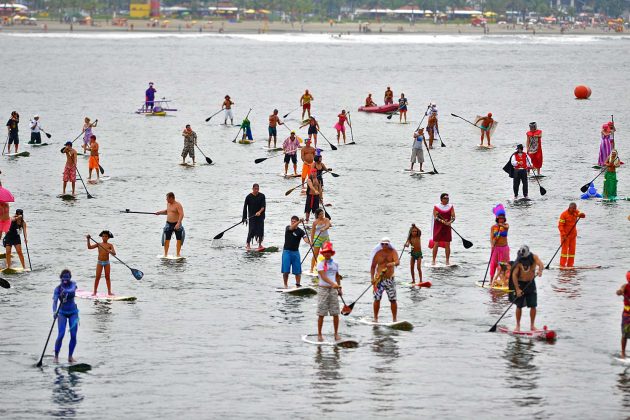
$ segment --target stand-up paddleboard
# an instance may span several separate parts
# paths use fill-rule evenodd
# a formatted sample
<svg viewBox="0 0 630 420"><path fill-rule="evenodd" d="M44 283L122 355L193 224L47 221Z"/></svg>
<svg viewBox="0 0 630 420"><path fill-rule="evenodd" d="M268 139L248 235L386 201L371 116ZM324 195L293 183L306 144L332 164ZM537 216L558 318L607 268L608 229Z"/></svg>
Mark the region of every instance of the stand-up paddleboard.
<svg viewBox="0 0 630 420"><path fill-rule="evenodd" d="M359 342L350 338L342 338L339 340L334 340L334 336L329 334L323 334L324 341L319 341L317 334L302 335L302 341L311 344L321 346L337 346L347 348L351 348L358 347Z"/></svg>
<svg viewBox="0 0 630 420"><path fill-rule="evenodd" d="M247 251L248 252L257 252L261 253L266 252L278 252L279 250L279 248L275 246L269 246L271 247L253 248Z"/></svg>
<svg viewBox="0 0 630 420"><path fill-rule="evenodd" d="M135 301L138 299L134 296L110 295L103 293L98 293L95 295L92 294L92 292L85 290L78 290L75 292L75 296L82 299L87 299L99 301Z"/></svg>
<svg viewBox="0 0 630 420"><path fill-rule="evenodd" d="M30 156L30 152L26 151L22 152L14 153L7 153L3 156L12 157L26 157Z"/></svg>
<svg viewBox="0 0 630 420"><path fill-rule="evenodd" d="M300 286L302 287L284 288L279 288L275 291L285 294L295 296L309 296L317 294L317 290L313 287L305 285Z"/></svg>
<svg viewBox="0 0 630 420"><path fill-rule="evenodd" d="M587 270L596 269L600 269L603 267L600 265L586 265L582 266L574 266L570 267L554 266L550 266L549 269L554 269L570 271L575 270Z"/></svg>
<svg viewBox="0 0 630 420"><path fill-rule="evenodd" d="M75 363L66 362L64 363L53 363L49 365L45 363L43 366L62 369L68 370L70 372L77 372L81 373L90 371L93 367L89 364L85 363ZM34 366L37 367L37 365Z"/></svg>
<svg viewBox="0 0 630 420"><path fill-rule="evenodd" d="M30 146L35 147L40 147L50 145L53 143L33 143L35 144L30 144Z"/></svg>
<svg viewBox="0 0 630 420"><path fill-rule="evenodd" d="M531 179L541 179L546 177L546 175L542 175L543 174L539 175L529 175L528 178Z"/></svg>
<svg viewBox="0 0 630 420"><path fill-rule="evenodd" d="M611 203L609 202L626 201L630 201L630 197L617 197L613 198L596 198L595 200L607 203L605 202Z"/></svg>
<svg viewBox="0 0 630 420"><path fill-rule="evenodd" d="M423 171L418 170L414 169L415 170L407 169L403 169L403 173L405 173L413 175L422 175L427 173L427 172L423 170Z"/></svg>
<svg viewBox="0 0 630 420"><path fill-rule="evenodd" d="M61 194L56 197L60 198L65 201L72 201L77 199L77 197L71 194Z"/></svg>
<svg viewBox="0 0 630 420"><path fill-rule="evenodd" d="M514 205L525 204L532 202L532 199L523 197L515 199L511 199L505 200L509 203Z"/></svg>
<svg viewBox="0 0 630 420"><path fill-rule="evenodd" d="M622 358L618 356L614 356L613 359L617 362L624 365L630 366L630 358L626 357L627 358Z"/></svg>
<svg viewBox="0 0 630 420"><path fill-rule="evenodd" d="M109 176L102 176L96 179L89 179L86 181L90 184L98 184L98 183L110 180L112 178Z"/></svg>
<svg viewBox="0 0 630 420"><path fill-rule="evenodd" d="M362 324L374 326L391 328L396 330L409 331L413 330L413 324L408 321L402 320L404 321L388 322L380 321L376 322L371 318L363 317L365 318L359 318L357 321Z"/></svg>
<svg viewBox="0 0 630 420"><path fill-rule="evenodd" d="M6 274L19 274L28 272L32 271L28 268L16 267L12 267L10 268L5 268L1 270L0 271L1 273Z"/></svg>
<svg viewBox="0 0 630 420"><path fill-rule="evenodd" d="M274 147L262 146L262 149L272 152L273 151L281 151L284 149L281 147Z"/></svg>
<svg viewBox="0 0 630 420"><path fill-rule="evenodd" d="M179 165L185 167L194 167L198 166L196 162L194 163L184 162L180 162Z"/></svg>
<svg viewBox="0 0 630 420"><path fill-rule="evenodd" d="M186 257L184 256L177 256L169 254L170 255L164 256L163 254L159 254L158 256L157 254L157 258L164 260L175 261L182 261L186 259Z"/></svg>
<svg viewBox="0 0 630 420"><path fill-rule="evenodd" d="M255 140L250 140L244 139L246 140L238 140L237 143L242 144L251 144L255 142Z"/></svg>
<svg viewBox="0 0 630 420"><path fill-rule="evenodd" d="M486 145L477 145L477 149L480 150L490 150L495 148L495 146L493 145L488 146Z"/></svg>
<svg viewBox="0 0 630 420"><path fill-rule="evenodd" d="M427 268L453 268L458 267L458 264L450 264L446 265L445 263L440 262L436 262L436 264L433 264L429 261L426 262L422 265Z"/></svg>
<svg viewBox="0 0 630 420"><path fill-rule="evenodd" d="M400 283L400 285L406 287L425 288L430 288L432 285L432 283L428 281L425 282L417 283L406 282Z"/></svg>
<svg viewBox="0 0 630 420"><path fill-rule="evenodd" d="M481 281L477 281L475 284L479 287L498 291L506 292L510 292L509 287L505 286L492 286L490 285L490 281L486 281L485 283Z"/></svg>
<svg viewBox="0 0 630 420"><path fill-rule="evenodd" d="M0 259L2 259L6 258L6 253L0 253ZM17 257L15 253L14 255L12 252L11 256L12 258L16 258Z"/></svg>
<svg viewBox="0 0 630 420"><path fill-rule="evenodd" d="M301 174L287 174L281 173L278 175L286 179L290 179L297 178L301 177Z"/></svg>
<svg viewBox="0 0 630 420"><path fill-rule="evenodd" d="M542 330L530 331L517 331L511 330L507 327L503 326L499 326L498 329L499 332L518 337L528 338L535 339L551 341L557 338L556 332L552 330L549 330L546 325Z"/></svg>

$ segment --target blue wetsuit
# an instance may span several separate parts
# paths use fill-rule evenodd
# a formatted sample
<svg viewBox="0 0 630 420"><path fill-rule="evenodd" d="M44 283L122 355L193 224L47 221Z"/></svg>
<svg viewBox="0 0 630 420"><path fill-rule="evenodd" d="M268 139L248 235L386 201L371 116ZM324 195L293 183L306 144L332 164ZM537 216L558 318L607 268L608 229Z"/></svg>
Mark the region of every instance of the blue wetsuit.
<svg viewBox="0 0 630 420"><path fill-rule="evenodd" d="M58 301L61 301L58 316L58 336L55 343L55 354L57 357L60 351L65 333L67 322L69 321L69 328L71 336L69 347L69 357L72 357L77 341L77 336L79 317L79 311L74 300L77 287L76 282L70 281L65 284L63 282L54 289L53 302L53 312L56 313L57 309Z"/></svg>

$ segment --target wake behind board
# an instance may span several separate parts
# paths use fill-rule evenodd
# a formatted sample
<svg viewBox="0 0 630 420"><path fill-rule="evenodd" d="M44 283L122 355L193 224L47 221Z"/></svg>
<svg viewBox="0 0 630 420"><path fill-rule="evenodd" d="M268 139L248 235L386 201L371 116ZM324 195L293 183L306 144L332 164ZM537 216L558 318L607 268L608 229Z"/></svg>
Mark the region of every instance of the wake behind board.
<svg viewBox="0 0 630 420"><path fill-rule="evenodd" d="M479 287L498 291L506 292L510 292L509 287L505 286L491 286L489 280L484 283L482 281L478 281L474 284Z"/></svg>
<svg viewBox="0 0 630 420"><path fill-rule="evenodd" d="M26 157L30 156L30 152L26 151L22 152L16 153L9 153L5 154L5 156L10 157Z"/></svg>
<svg viewBox="0 0 630 420"><path fill-rule="evenodd" d="M175 261L182 261L186 259L186 257L184 256L177 256L169 254L170 255L164 256L163 254L159 254L158 256L157 254L157 258L164 260Z"/></svg>
<svg viewBox="0 0 630 420"><path fill-rule="evenodd" d="M302 336L302 341L311 344L319 346L337 346L347 348L351 348L358 347L359 343L358 341L348 338L342 338L339 340L334 340L334 336L327 334L323 334L324 341L319 341L317 334L308 334Z"/></svg>
<svg viewBox="0 0 630 420"><path fill-rule="evenodd" d="M98 293L95 295L92 294L92 292L85 290L77 290L75 293L76 297L83 299L88 299L98 301L135 301L138 299L134 296L112 295L108 295L105 293Z"/></svg>
<svg viewBox="0 0 630 420"><path fill-rule="evenodd" d="M375 322L373 319L364 317L365 318L359 318L357 322L367 325L391 328L396 330L409 331L413 330L413 324L408 321L384 322L383 321Z"/></svg>
<svg viewBox="0 0 630 420"><path fill-rule="evenodd" d="M317 291L314 287L308 286L300 286L302 287L284 288L280 288L276 289L276 291L286 295L297 296L307 296L316 295Z"/></svg>
<svg viewBox="0 0 630 420"><path fill-rule="evenodd" d="M596 269L600 269L603 267L600 265L586 265L582 266L574 266L570 267L554 266L550 266L550 269L564 270L568 271L577 270L587 270Z"/></svg>
<svg viewBox="0 0 630 420"><path fill-rule="evenodd" d="M5 268L1 270L0 271L1 273L6 274L20 274L32 271L28 268L16 267L12 267L10 268Z"/></svg>
<svg viewBox="0 0 630 420"><path fill-rule="evenodd" d="M548 329L546 325L542 330L530 331L517 331L511 330L507 327L503 326L499 326L498 329L499 332L518 337L528 338L535 339L551 341L557 338L555 331Z"/></svg>

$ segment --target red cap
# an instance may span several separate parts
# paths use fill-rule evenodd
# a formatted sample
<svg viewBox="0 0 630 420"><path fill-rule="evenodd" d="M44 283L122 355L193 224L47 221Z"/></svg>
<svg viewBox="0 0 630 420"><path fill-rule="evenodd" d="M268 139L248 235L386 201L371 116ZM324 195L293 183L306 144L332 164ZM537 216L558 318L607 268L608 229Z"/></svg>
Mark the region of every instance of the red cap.
<svg viewBox="0 0 630 420"><path fill-rule="evenodd" d="M486 115L489 117L492 117L493 114L490 112Z"/></svg>
<svg viewBox="0 0 630 420"><path fill-rule="evenodd" d="M325 242L323 246L320 251L320 253L324 254L328 253L331 255L335 255L336 252L333 249L333 244L330 242Z"/></svg>
<svg viewBox="0 0 630 420"><path fill-rule="evenodd" d="M626 275L626 279L629 283L630 281L630 271L627 271Z"/></svg>

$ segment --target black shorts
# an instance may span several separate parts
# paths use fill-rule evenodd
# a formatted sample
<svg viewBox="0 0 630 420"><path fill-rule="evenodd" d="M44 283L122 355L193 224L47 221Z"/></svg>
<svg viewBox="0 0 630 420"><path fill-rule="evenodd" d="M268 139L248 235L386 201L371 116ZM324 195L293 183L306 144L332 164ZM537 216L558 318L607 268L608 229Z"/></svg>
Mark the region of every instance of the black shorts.
<svg viewBox="0 0 630 420"><path fill-rule="evenodd" d="M175 226L177 225L177 222L167 222L168 228L165 228L164 232L165 234L165 239L167 240L171 240L173 232L175 233L176 239L177 240L182 240L182 232L183 232L181 228L179 230L175 230Z"/></svg>
<svg viewBox="0 0 630 420"><path fill-rule="evenodd" d="M310 135L319 133L318 132L318 131L316 127L314 126L310 126L309 124L308 133Z"/></svg>
<svg viewBox="0 0 630 420"><path fill-rule="evenodd" d="M19 143L19 138L17 133L10 133L9 135L8 144L14 144L18 145Z"/></svg>
<svg viewBox="0 0 630 420"><path fill-rule="evenodd" d="M14 246L21 245L21 239L19 235L13 235L7 234L3 239L3 245L4 247L9 246Z"/></svg>
<svg viewBox="0 0 630 420"><path fill-rule="evenodd" d="M305 212L306 214L315 213L315 212L320 206L319 207L320 201L320 196L318 195L307 195L305 205Z"/></svg>
<svg viewBox="0 0 630 420"><path fill-rule="evenodd" d="M293 162L293 164L297 164L297 158L296 154L288 155L290 154L285 154L284 157L284 163L288 164L290 160L291 161Z"/></svg>
<svg viewBox="0 0 630 420"><path fill-rule="evenodd" d="M515 304L518 308L522 308L526 306L530 308L537 308L537 292L535 280L530 281L532 282L525 282L519 281L519 288L523 293L520 298L516 298L516 293L509 293L509 300ZM510 285L510 289L514 289L512 285ZM528 286L529 283L533 283L532 284Z"/></svg>
<svg viewBox="0 0 630 420"><path fill-rule="evenodd" d="M41 134L39 133L32 132L31 134L30 143L33 144L37 144L41 143Z"/></svg>

